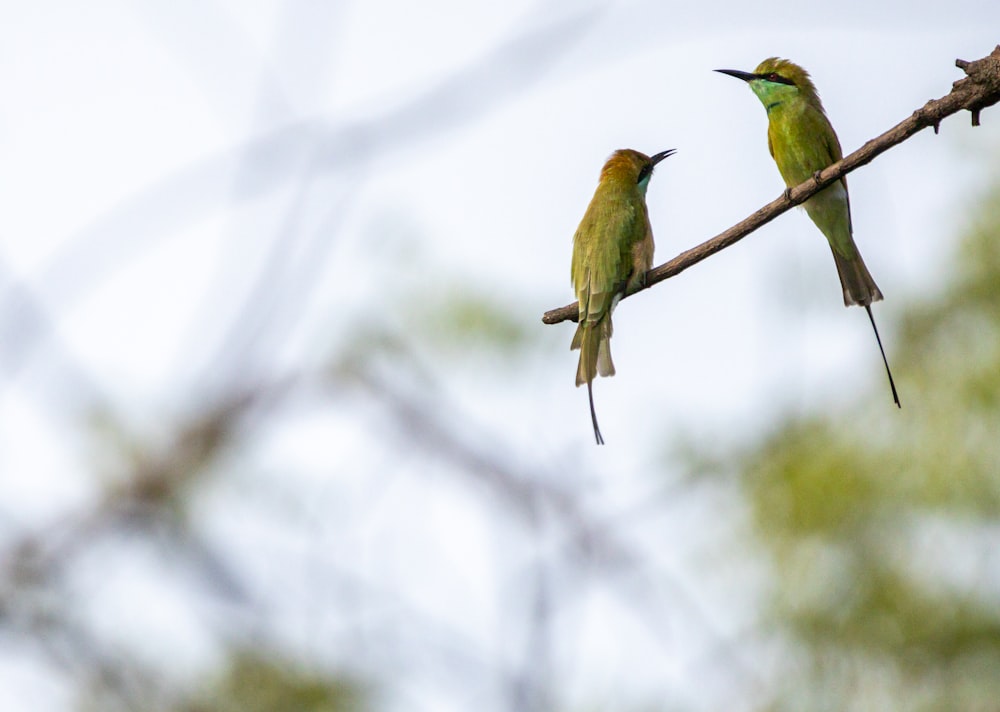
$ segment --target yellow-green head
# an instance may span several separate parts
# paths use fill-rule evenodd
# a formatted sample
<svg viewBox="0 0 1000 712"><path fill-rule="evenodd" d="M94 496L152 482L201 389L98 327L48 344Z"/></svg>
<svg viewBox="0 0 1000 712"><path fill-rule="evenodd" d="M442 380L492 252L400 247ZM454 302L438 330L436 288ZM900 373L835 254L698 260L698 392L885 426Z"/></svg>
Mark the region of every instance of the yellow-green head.
<svg viewBox="0 0 1000 712"><path fill-rule="evenodd" d="M651 176L656 165L665 158L676 152L672 149L649 156L631 149L622 149L614 152L609 158L602 169L599 182L601 185L629 187L637 185L641 193L645 195Z"/></svg>
<svg viewBox="0 0 1000 712"><path fill-rule="evenodd" d="M791 103L797 101L806 101L821 112L825 113L817 91L807 71L800 66L786 59L772 57L761 62L753 72L723 69L717 71L746 81L768 111L784 103Z"/></svg>

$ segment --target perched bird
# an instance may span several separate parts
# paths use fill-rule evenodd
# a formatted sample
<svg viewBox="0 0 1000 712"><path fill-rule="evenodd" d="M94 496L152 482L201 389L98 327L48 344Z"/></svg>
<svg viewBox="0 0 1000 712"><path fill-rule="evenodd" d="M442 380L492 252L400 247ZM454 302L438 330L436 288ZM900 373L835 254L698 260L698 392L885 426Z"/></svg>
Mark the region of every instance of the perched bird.
<svg viewBox="0 0 1000 712"><path fill-rule="evenodd" d="M611 376L615 374L609 343L612 333L612 312L627 289L640 285L652 264L654 245L645 199L648 184L657 163L674 153L673 149L649 156L630 149L623 149L615 152L606 162L601 172L598 187L575 234L571 270L571 279L579 302L578 325L570 350L581 350L575 385L587 384L591 415L597 444L604 443L598 424L593 399L592 382L596 375Z"/></svg>
<svg viewBox="0 0 1000 712"><path fill-rule="evenodd" d="M842 150L837 136L825 113L816 89L808 73L801 67L785 59L769 58L760 63L752 73L726 69L715 70L747 82L764 106L768 117L768 147L788 190L802 183L819 171L842 158ZM843 290L845 306L858 305L864 306L871 322L886 369L895 404L901 408L897 392L870 306L872 302L881 300L883 296L870 274L854 242L846 178L841 178L806 201L804 207L808 215L826 237L831 247Z"/></svg>

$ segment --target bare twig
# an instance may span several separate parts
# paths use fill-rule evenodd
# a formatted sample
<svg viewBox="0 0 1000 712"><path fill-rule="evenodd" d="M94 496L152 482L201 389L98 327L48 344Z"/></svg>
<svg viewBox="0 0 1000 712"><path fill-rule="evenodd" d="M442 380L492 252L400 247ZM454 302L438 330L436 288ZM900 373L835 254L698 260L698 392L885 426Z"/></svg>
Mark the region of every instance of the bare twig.
<svg viewBox="0 0 1000 712"><path fill-rule="evenodd" d="M989 56L972 62L956 59L956 66L965 71L967 77L955 82L951 91L942 98L929 101L906 119L841 160L818 172L812 177L758 210L741 222L703 243L682 253L673 259L647 272L644 285L627 291L626 297L678 274L691 266L728 247L796 205L800 204L825 187L925 128L933 127L936 133L943 119L964 109L972 112L972 126L979 126L980 110L1000 101L1000 44ZM541 320L547 324L555 324L566 320L577 321L579 304L575 303L545 313Z"/></svg>

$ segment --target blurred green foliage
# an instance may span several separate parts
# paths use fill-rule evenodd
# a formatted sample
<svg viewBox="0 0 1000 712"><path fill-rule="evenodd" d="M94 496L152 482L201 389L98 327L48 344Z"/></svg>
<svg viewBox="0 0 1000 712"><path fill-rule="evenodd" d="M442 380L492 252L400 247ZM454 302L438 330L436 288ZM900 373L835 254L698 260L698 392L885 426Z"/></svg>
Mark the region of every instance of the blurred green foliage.
<svg viewBox="0 0 1000 712"><path fill-rule="evenodd" d="M431 327L434 339L448 345L454 344L465 351L478 346L505 356L515 355L538 344L539 329L532 323L527 323L517 315L511 313L510 304L504 300L499 300L468 287L456 286L446 292L442 298L416 317Z"/></svg>
<svg viewBox="0 0 1000 712"><path fill-rule="evenodd" d="M354 680L336 675L326 675L305 671L293 665L249 653L240 653L233 657L227 674L204 693L202 702L192 706L190 712L204 712L220 710L237 710L244 712L360 712L370 709L365 689Z"/></svg>
<svg viewBox="0 0 1000 712"><path fill-rule="evenodd" d="M739 455L735 468L741 471L755 529L768 552L773 574L769 628L782 648L774 675L780 682L765 709L781 710L1000 710L1000 186L999 182L984 196L958 252L951 285L929 285L927 302L907 308L896 334L889 337L904 409L898 413L887 405L881 387L848 410L782 422L764 442Z"/></svg>

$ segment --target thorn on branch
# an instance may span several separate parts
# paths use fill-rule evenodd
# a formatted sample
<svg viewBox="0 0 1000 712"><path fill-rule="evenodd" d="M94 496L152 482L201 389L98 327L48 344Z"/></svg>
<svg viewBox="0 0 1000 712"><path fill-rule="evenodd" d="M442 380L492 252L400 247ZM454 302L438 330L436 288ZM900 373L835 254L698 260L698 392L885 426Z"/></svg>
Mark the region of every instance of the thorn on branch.
<svg viewBox="0 0 1000 712"><path fill-rule="evenodd" d="M972 62L960 59L955 60L956 66L964 71L967 77L954 83L955 90L961 88L965 85L971 84L978 85L981 90L982 97L966 107L972 115L971 120L972 126L976 127L980 126L980 113L982 109L993 105L1000 101L1000 45L998 45L991 54L981 59Z"/></svg>

